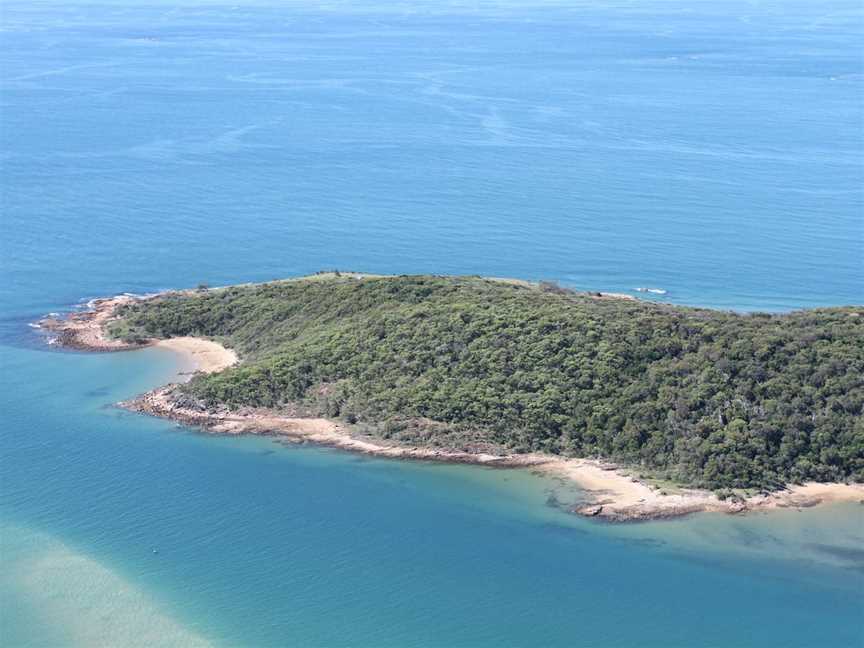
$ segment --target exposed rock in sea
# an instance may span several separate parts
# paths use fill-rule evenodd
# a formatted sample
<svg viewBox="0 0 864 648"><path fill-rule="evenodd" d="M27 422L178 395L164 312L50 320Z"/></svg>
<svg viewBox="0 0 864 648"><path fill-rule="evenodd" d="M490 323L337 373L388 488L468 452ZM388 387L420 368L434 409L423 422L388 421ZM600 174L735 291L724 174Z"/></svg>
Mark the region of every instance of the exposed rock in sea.
<svg viewBox="0 0 864 648"><path fill-rule="evenodd" d="M576 512L581 515L589 517L594 517L600 514L603 509L603 505L593 505L577 509Z"/></svg>

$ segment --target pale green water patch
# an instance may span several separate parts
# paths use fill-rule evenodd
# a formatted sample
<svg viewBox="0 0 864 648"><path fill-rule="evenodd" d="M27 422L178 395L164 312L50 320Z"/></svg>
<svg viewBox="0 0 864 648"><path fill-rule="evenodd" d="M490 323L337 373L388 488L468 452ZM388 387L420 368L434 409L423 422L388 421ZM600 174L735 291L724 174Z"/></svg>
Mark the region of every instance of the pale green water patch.
<svg viewBox="0 0 864 648"><path fill-rule="evenodd" d="M102 646L203 648L212 644L194 631L181 625L155 601L109 568L88 556L77 552L51 536L4 522L0 523L0 552L3 556L4 569L0 573L0 607L2 611L2 637L4 645L22 648L32 646Z"/></svg>

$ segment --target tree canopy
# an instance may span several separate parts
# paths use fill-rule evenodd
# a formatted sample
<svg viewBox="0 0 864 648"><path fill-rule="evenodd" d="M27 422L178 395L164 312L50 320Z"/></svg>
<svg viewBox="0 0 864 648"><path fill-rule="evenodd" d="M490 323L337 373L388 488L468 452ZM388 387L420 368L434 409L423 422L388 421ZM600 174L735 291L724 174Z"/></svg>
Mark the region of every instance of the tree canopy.
<svg viewBox="0 0 864 648"><path fill-rule="evenodd" d="M864 308L831 308L780 314L739 314L618 299L600 299L545 284L537 286L471 277L408 276L358 279L345 274L322 280L295 280L171 294L125 307L112 332L121 337L194 335L217 339L240 353L242 363L220 373L195 377L184 389L206 403L279 408L301 405L309 412L365 425L383 437L431 445L465 448L494 447L516 452L538 451L571 456L599 456L642 466L682 483L711 488L771 487L804 480L864 481Z"/></svg>

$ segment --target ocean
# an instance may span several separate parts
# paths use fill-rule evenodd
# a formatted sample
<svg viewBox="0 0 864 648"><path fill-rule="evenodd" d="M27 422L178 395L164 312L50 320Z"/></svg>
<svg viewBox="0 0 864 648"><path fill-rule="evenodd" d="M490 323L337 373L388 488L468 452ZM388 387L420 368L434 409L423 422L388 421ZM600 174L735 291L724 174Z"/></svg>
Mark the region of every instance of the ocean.
<svg viewBox="0 0 864 648"><path fill-rule="evenodd" d="M564 509L581 495L573 487L525 472L372 459L320 448L284 446L272 439L218 438L116 409L112 403L172 379L183 366L168 350L93 355L52 349L27 323L102 295L267 280L334 268L381 273L475 274L549 280L578 289L624 292L680 304L749 311L864 303L864 57L864 12L858 2L581 1L205 2L5 1L0 9L0 304L0 561L0 642L5 646L575 646L630 647L864 646L864 505L850 504L739 517L700 515L681 520L618 526L576 518Z"/></svg>

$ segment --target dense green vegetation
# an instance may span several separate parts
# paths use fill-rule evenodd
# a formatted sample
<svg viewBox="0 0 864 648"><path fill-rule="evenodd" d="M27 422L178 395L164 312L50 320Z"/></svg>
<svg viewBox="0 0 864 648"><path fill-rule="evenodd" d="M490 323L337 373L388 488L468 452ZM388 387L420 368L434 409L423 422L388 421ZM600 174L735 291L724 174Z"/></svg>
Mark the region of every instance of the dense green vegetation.
<svg viewBox="0 0 864 648"><path fill-rule="evenodd" d="M681 482L712 488L772 486L805 479L864 481L864 308L835 308L776 315L744 315L623 300L598 299L546 285L538 287L480 279L419 276L365 279L347 277L279 282L168 296L126 308L114 332L125 337L194 335L215 338L238 351L244 363L220 374L196 377L185 389L206 402L273 407L304 406L307 410L371 427L381 436L453 447L502 447L514 451L540 451L578 456L601 456L637 464Z"/></svg>

